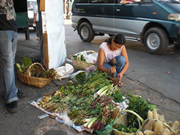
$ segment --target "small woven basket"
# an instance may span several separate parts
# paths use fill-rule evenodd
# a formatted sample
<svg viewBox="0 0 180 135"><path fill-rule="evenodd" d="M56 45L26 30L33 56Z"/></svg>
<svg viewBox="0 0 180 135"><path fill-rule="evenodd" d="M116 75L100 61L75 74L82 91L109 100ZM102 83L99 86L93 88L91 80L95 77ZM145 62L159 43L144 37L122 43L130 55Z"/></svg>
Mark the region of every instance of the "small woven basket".
<svg viewBox="0 0 180 135"><path fill-rule="evenodd" d="M37 87L42 88L47 85L47 84L51 82L52 79L50 78L33 77L31 75L30 71L29 71L32 66L36 64L39 65L40 65L40 66L44 72L45 70L41 64L39 63L34 63L30 65L26 71L25 74L23 74L19 72L18 73L18 77L21 83L22 83L33 86Z"/></svg>
<svg viewBox="0 0 180 135"><path fill-rule="evenodd" d="M121 114L122 112L126 112L134 114L134 115L138 117L137 118L139 124L139 128L141 128L144 121L138 114L131 110L122 110L124 111L120 111L117 116L117 120L118 124L123 124L121 125L127 126L127 115L123 114L122 116ZM136 133L125 133L121 131L118 131L118 130L114 128L113 131L115 135L136 135Z"/></svg>
<svg viewBox="0 0 180 135"><path fill-rule="evenodd" d="M73 57L71 57L71 59L73 63L73 64L77 70L84 70L92 65L94 65L96 68L97 69L96 63L89 63L85 61L81 61L81 55L83 54L79 54L77 57L77 59L73 59ZM92 50L84 51L87 53L98 53Z"/></svg>

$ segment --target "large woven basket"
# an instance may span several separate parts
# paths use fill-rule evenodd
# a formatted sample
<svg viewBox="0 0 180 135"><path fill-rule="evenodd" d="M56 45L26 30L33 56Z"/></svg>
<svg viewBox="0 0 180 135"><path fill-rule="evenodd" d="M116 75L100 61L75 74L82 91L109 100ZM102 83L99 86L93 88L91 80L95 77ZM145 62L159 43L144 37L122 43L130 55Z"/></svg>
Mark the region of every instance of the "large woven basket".
<svg viewBox="0 0 180 135"><path fill-rule="evenodd" d="M178 135L178 133L171 127L166 123L156 119L154 119L155 122L159 121L162 122L163 126L167 128L168 128L172 135ZM141 127L137 132L144 130L143 129L149 121L151 119L146 119L143 123Z"/></svg>
<svg viewBox="0 0 180 135"><path fill-rule="evenodd" d="M121 118L120 116L119 118L119 115L123 112L126 112L134 114L137 118L139 124L139 128L141 128L144 121L138 114L131 110L122 110L124 111L120 111L117 116L118 116L118 120L119 119L120 119L119 122L119 124L125 124L126 125L127 124L126 121L128 119L124 118L123 117L126 117L122 115L122 116L122 119ZM118 129L113 129L114 134L117 135L136 135L136 133L125 133L121 131L116 130ZM124 119L125 121L125 122L123 121Z"/></svg>
<svg viewBox="0 0 180 135"><path fill-rule="evenodd" d="M71 59L73 63L73 64L77 70L84 70L92 65L94 65L96 68L97 69L96 63L89 63L85 61L81 61L81 55L83 54L80 54L78 55L76 60L71 57ZM87 53L98 53L92 50L84 51Z"/></svg>
<svg viewBox="0 0 180 135"><path fill-rule="evenodd" d="M52 79L51 78L47 78L33 77L31 76L30 71L29 71L32 66L36 64L40 65L40 66L44 72L45 70L41 64L39 63L34 63L30 65L25 73L26 74L23 74L19 72L18 73L18 77L21 83L22 83L33 86L37 87L42 88L47 85L47 84L51 82Z"/></svg>

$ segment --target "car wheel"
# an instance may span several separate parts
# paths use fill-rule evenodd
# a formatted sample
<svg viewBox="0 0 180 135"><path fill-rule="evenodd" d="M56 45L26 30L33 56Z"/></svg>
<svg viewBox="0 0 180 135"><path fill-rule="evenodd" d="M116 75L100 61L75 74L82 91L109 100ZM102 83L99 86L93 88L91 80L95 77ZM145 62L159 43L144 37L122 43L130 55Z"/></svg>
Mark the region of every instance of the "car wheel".
<svg viewBox="0 0 180 135"><path fill-rule="evenodd" d="M144 36L144 44L146 49L149 53L156 54L160 54L164 52L167 48L169 44L169 40L167 35L163 29L156 27L152 28L151 28L148 30L147 31Z"/></svg>
<svg viewBox="0 0 180 135"><path fill-rule="evenodd" d="M85 22L81 23L79 27L78 32L82 41L87 42L89 42L93 40L95 35L95 34L91 26L88 22Z"/></svg>

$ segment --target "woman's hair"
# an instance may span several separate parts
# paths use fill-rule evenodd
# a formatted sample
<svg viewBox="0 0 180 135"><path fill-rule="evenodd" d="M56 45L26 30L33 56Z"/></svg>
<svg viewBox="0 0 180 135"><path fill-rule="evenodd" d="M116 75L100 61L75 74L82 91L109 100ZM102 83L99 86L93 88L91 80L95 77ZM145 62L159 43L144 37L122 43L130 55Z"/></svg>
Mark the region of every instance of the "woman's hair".
<svg viewBox="0 0 180 135"><path fill-rule="evenodd" d="M111 37L104 41L104 42L108 42L106 43L111 44L112 40L113 39L116 44L124 45L126 43L126 39L125 39L124 35L120 34L116 34L112 37Z"/></svg>

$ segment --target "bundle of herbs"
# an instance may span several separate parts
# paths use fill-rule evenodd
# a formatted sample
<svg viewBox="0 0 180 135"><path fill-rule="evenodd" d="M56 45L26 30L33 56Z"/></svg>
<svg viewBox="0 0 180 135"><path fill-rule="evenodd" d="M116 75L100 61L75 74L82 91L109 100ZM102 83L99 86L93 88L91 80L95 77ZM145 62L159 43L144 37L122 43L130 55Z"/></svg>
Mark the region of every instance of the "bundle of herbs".
<svg viewBox="0 0 180 135"><path fill-rule="evenodd" d="M21 62L22 62L21 66L19 63L16 63L17 68L18 66L18 71L21 73L25 73L25 72L32 63L31 59L29 58L31 57L27 57L23 56Z"/></svg>
<svg viewBox="0 0 180 135"><path fill-rule="evenodd" d="M105 126L108 124L112 124L113 121L115 117L112 116L112 115L114 111L115 109L116 111L116 105L112 100L112 98L105 96L100 97L98 96L91 105L91 110L90 108L87 114L87 116L92 116L94 117L87 120L86 119L86 123L83 126L87 128L91 128L95 130L99 130L103 131Z"/></svg>
<svg viewBox="0 0 180 135"><path fill-rule="evenodd" d="M35 64L31 66L29 70L32 77L37 77L48 78L55 79L56 75L56 70L55 72L54 68L49 69L45 71L43 69L40 65L36 64Z"/></svg>
<svg viewBox="0 0 180 135"><path fill-rule="evenodd" d="M144 99L138 95L137 96L133 95L130 93L128 93L127 98L129 101L127 110L131 110L137 113L140 117L144 119L144 120L147 119L147 115L149 110L153 111L152 110L157 107L155 106L157 105L149 104L147 100ZM128 113L127 116L128 122L128 126L131 128L137 128L138 130L139 126L138 121L135 115Z"/></svg>

